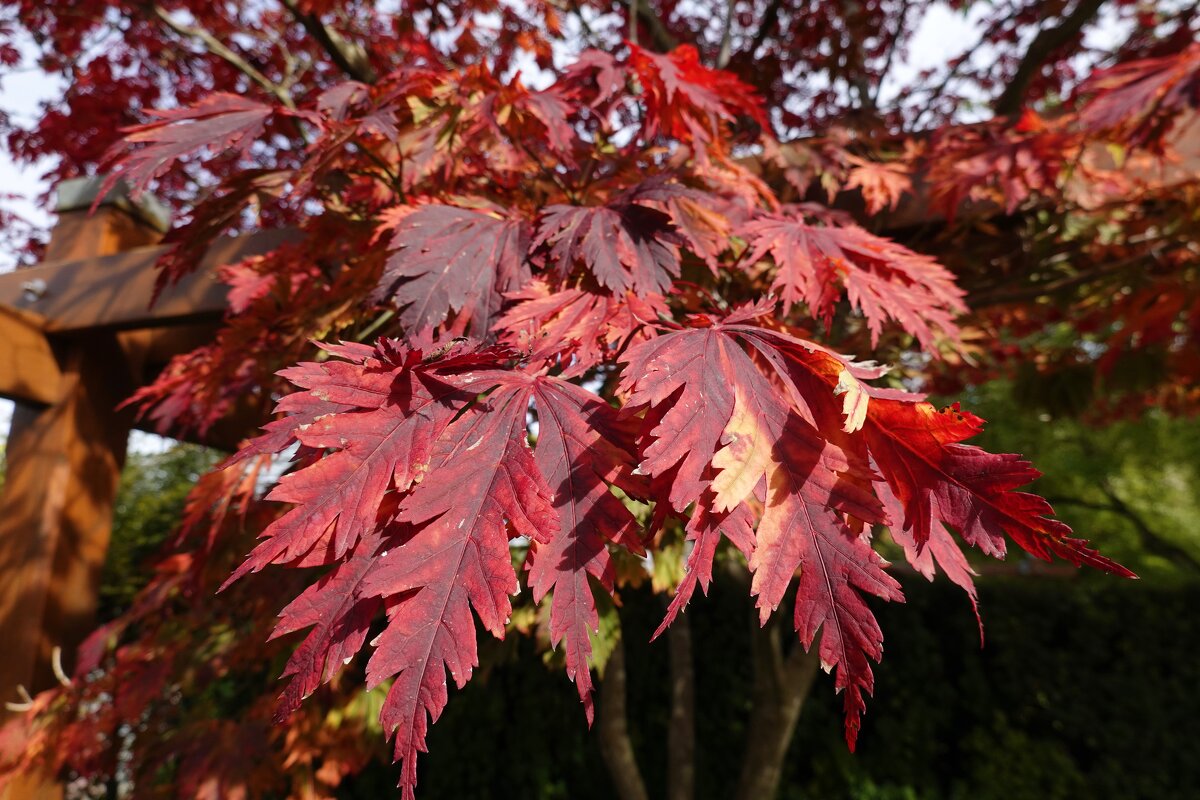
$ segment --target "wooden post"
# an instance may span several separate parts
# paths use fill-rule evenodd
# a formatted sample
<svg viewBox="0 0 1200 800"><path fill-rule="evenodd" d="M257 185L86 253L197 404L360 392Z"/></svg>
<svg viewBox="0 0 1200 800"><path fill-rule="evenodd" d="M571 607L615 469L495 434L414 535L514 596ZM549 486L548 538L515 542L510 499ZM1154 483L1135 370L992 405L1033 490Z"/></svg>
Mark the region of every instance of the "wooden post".
<svg viewBox="0 0 1200 800"><path fill-rule="evenodd" d="M93 332L48 340L59 372L44 376L55 383L48 406L17 405L7 446L7 473L0 499L0 631L0 693L6 701L17 699L19 685L34 693L53 685L52 651L59 646L69 672L75 648L94 622L98 584L109 540L114 499L132 420L131 413L114 409L134 388L124 352L115 333ZM153 243L160 238L167 218L151 203L134 204L121 193L110 194L91 217L88 212L100 184L98 179L79 179L59 186L59 219L46 254L49 261L91 258ZM32 281L28 291L35 297L40 287Z"/></svg>

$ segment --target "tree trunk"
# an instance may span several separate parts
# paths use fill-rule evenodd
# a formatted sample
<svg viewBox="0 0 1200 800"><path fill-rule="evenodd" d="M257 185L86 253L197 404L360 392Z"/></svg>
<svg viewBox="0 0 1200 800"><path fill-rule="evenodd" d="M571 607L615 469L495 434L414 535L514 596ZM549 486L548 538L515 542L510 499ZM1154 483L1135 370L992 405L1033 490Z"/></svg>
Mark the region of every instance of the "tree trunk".
<svg viewBox="0 0 1200 800"><path fill-rule="evenodd" d="M693 800L695 792L695 695L692 632L687 614L681 614L675 619L666 632L670 663L670 680L671 704L667 746L668 750L668 800Z"/></svg>
<svg viewBox="0 0 1200 800"><path fill-rule="evenodd" d="M816 650L807 653L797 641L785 657L781 641L781 625L777 615L764 627L759 626L757 611L752 608L752 657L754 669L753 707L747 734L747 744L736 796L737 800L771 800L777 794L787 753L802 707L814 681L819 661Z"/></svg>
<svg viewBox="0 0 1200 800"><path fill-rule="evenodd" d="M623 640L619 640L607 661L600 690L597 724L602 756L605 762L620 800L648 800L647 792L634 752L629 734L626 701L626 670Z"/></svg>

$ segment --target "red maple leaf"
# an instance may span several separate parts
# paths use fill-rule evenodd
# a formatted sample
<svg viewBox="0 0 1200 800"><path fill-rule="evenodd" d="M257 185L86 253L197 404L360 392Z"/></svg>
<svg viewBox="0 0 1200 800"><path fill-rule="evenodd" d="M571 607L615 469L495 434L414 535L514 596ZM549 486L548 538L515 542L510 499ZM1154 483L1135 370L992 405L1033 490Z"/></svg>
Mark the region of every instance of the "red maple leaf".
<svg viewBox="0 0 1200 800"><path fill-rule="evenodd" d="M573 106L556 86L543 91L527 93L518 100L518 105L523 108L543 126L547 141L552 151L562 159L565 164L573 166L572 151L576 141L575 131L568 121L574 110Z"/></svg>
<svg viewBox="0 0 1200 800"><path fill-rule="evenodd" d="M620 199L607 205L591 207L551 205L542 214L533 243L535 247L546 247L550 261L561 275L568 275L577 264L583 264L601 286L618 293L629 290L640 296L664 293L681 270L679 247L683 242L666 213L635 202Z"/></svg>
<svg viewBox="0 0 1200 800"><path fill-rule="evenodd" d="M242 159L248 157L254 144L261 139L273 116L287 116L317 119L308 112L297 112L261 103L241 96L217 91L187 108L149 111L156 121L124 129L125 138L114 145L103 158L110 171L97 198L103 198L119 179L125 179L134 193L142 192L149 183L184 157L205 150L216 154L233 148ZM129 146L138 144L146 146L133 149Z"/></svg>
<svg viewBox="0 0 1200 800"><path fill-rule="evenodd" d="M633 474L633 426L599 397L562 379L511 369L512 353L461 345L426 355L386 339L372 349L358 344L327 347L334 359L290 368L285 375L304 390L283 398L279 409L288 414L243 452L259 453L300 443L299 464L267 497L296 505L265 530L265 539L229 581L273 563L334 564L334 568L284 610L275 636L312 627L284 669L292 679L279 701L278 717L284 717L361 649L375 613L384 606L388 622L367 665L370 685L395 677L380 719L395 738L407 797L416 783L416 754L424 749L425 731L446 704L446 669L461 688L478 662L471 608L489 632L502 637L517 580L509 554L509 539L521 535L531 539L530 586L539 601L552 592L551 637L565 648L568 675L574 679L591 719L590 637L599 626L591 580L611 592L614 578L608 544L641 551L637 521L608 487L618 486L631 496L646 496L644 481ZM535 452L527 438L527 416L532 403L541 423Z"/></svg>
<svg viewBox="0 0 1200 800"><path fill-rule="evenodd" d="M874 463L904 508L903 529L911 530L919 548L925 546L934 519L955 529L967 542L998 558L1004 556L1006 535L1031 555L1048 561L1055 555L1078 566L1085 565L1131 578L1133 573L1087 546L1087 542L1070 537L1071 528L1052 517L1052 508L1043 498L1014 490L1040 477L1040 473L1018 455L993 454L961 442L981 432L983 420L955 406L939 411L919 396L872 388L863 382L872 376L825 349L784 333L746 326L729 326L769 359L779 375L819 417L840 413L834 391L839 385L855 387L850 394L865 406L852 430L862 432L854 439Z"/></svg>
<svg viewBox="0 0 1200 800"><path fill-rule="evenodd" d="M595 108L604 104L619 94L623 88L628 78L627 71L614 56L601 50L590 49L582 52L576 60L565 69L561 82L566 96L577 101L587 100L586 105L590 108Z"/></svg>
<svg viewBox="0 0 1200 800"><path fill-rule="evenodd" d="M681 45L663 56L630 43L629 69L638 79L645 95L646 109L645 135L650 139L661 133L683 141L708 143L716 139L720 122L735 120L739 115L751 117L764 129L769 128L760 98L753 89L728 72L710 69L701 64L697 49L690 45Z"/></svg>
<svg viewBox="0 0 1200 800"><path fill-rule="evenodd" d="M1046 121L1030 111L1014 125L1006 119L938 131L932 138L927 157L926 183L930 188L933 202L951 222L961 212L966 201L973 201L985 212L999 208L1011 215L1031 198L1053 196L1056 192L1061 176L1073 167L1079 144L1079 137L1065 129L1061 121Z"/></svg>
<svg viewBox="0 0 1200 800"><path fill-rule="evenodd" d="M1162 151L1164 137L1176 123L1181 112L1200 107L1200 43L1194 43L1177 54L1133 61L1096 72L1080 87L1079 93L1089 97L1079 114L1079 122L1090 132L1097 131L1116 136L1134 146L1147 146L1156 151Z"/></svg>
<svg viewBox="0 0 1200 800"><path fill-rule="evenodd" d="M657 208L668 214L673 224L691 252L701 258L716 273L719 257L728 248L733 226L731 219L740 215L734 203L724 198L674 182L666 174L646 180L623 195L626 199Z"/></svg>
<svg viewBox="0 0 1200 800"><path fill-rule="evenodd" d="M779 293L786 307L804 301L814 318L829 324L843 287L852 306L864 314L873 344L877 342L886 321L894 321L916 338L926 350L934 351L939 339L957 340L958 330L954 318L967 310L951 273L933 260L852 224L819 226L807 223L801 213L760 215L742 226L740 233L750 244L748 260L751 264L769 254L777 267L771 289Z"/></svg>
<svg viewBox="0 0 1200 800"><path fill-rule="evenodd" d="M669 334L632 347L622 358L625 364L620 392L627 396L626 410L656 409L657 413L647 417L646 443L641 454L640 471L653 476L671 474L669 500L676 511L683 511L711 485L712 475L709 465L733 413L735 398L733 381L738 380L730 362L733 345L724 337L714 332L699 330L681 334Z"/></svg>
<svg viewBox="0 0 1200 800"><path fill-rule="evenodd" d="M47 774L112 775L114 732L124 723L173 734L132 749L131 772L148 780L161 773L192 795L329 794L370 759L356 712L334 726L319 707L269 726L269 696L252 696L224 721L204 719L212 704L178 701L249 670L256 685L264 654L258 630L284 605L273 635L297 637L277 707L279 722L328 682L328 699L343 709L366 696L338 670L357 659L371 685L390 684L381 716L411 798L429 727L478 665L480 628L504 636L517 589L540 605L590 719L599 604L615 601L616 567L664 542L667 521L693 545L660 631L708 587L723 538L743 556L761 621L788 602L801 648L815 648L843 695L851 747L883 652L870 598L903 600L870 538L886 524L907 560L930 577L936 568L976 598L963 543L1000 557L1011 541L1041 559L1054 556L1127 575L1053 518L1051 506L1019 489L1038 474L1021 456L988 453L968 443L983 422L956 408L874 385L885 369L864 365L791 333L785 319L757 322L803 304L845 342L864 348L893 328L936 355L958 330L964 299L949 273L932 260L857 226L836 195L858 189L872 214L895 207L917 174L937 228L968 200L993 223L946 228L975 245L1001 234L1035 245L1001 261L986 282L1033 277L1036 291L1086 298L1105 291L1077 328L1108 344L1101 376L1134 347L1167 350L1169 366L1196 373L1185 339L1200 328L1200 304L1172 271L1191 253L1177 198L1121 177L1097 145L1110 139L1163 150L1165 134L1200 100L1200 47L1148 9L1142 16L1167 37L1133 37L1087 80L1068 42L1028 81L1018 67L1032 16L997 20L986 37L1031 101L1080 85L1078 112L946 126L995 77L963 57L880 99L878 120L844 86L877 86L878 50L903 42L917 14L848 61L841 40L864 41L885 9L785 14L745 36L743 7L718 48L704 3L661 3L627 15L657 49L621 44L608 35L621 18L596 14L594 3L439 4L436 14L382 14L372 3L297 0L240 15L237 3L17 3L0 28L31 40L41 64L71 78L71 88L27 129L4 124L10 150L28 162L57 156L59 178L113 169L138 191L153 183L182 222L160 262L162 286L225 251L210 241L229 230L287 228L300 236L268 253L219 268L231 292L216 339L159 367L190 336L156 336L133 370L159 376L136 393L151 418L221 438L281 392L276 419L191 494L173 555L129 610L85 642L75 681L36 697L22 764ZM275 564L314 569L310 586L280 603L278 583L242 583L217 603L200 590L249 530L263 537L230 580ZM1044 328L1064 313L1045 303L1009 304L983 321L1014 339ZM566 69L555 46L593 33L615 53L588 51ZM181 108L148 113L123 144L98 158L121 127L159 101ZM325 346L341 337L400 327L403 340ZM102 239L121 249L153 234L122 223ZM1089 276L1076 264L1116 257L1127 266ZM923 83L953 77L925 109ZM0 69L23 54L0 43ZM874 163L912 134L903 154ZM260 503L259 485L284 470ZM1122 53L1161 56L1120 64Z"/></svg>
<svg viewBox="0 0 1200 800"><path fill-rule="evenodd" d="M316 562L343 557L376 525L376 515L385 493L391 489L406 490L424 474L434 442L469 398L456 387L437 378L426 365L420 364L420 352L400 349L396 354L399 364L373 354L364 358L358 348L332 348L332 353L358 361L309 364L289 373L288 377L309 390L303 397L305 406L317 406L317 414L294 414L288 417L292 437L306 447L333 453L283 477L266 499L295 504L294 508L269 526L262 534L264 540L234 573L229 582L272 563L288 563L313 552ZM354 409L337 414L327 413L327 403L335 403ZM295 411L300 402L292 401L285 410ZM278 441L281 431L271 431Z"/></svg>
<svg viewBox="0 0 1200 800"><path fill-rule="evenodd" d="M306 589L280 613L280 620L270 636L274 638L310 627L314 628L291 654L281 677L293 677L280 697L276 712L276 721L284 720L324 681L328 681L358 653L365 641L369 626L382 603L379 597L363 593L363 581L374 564L382 539L372 530L358 542L346 561L337 564L332 570Z"/></svg>
<svg viewBox="0 0 1200 800"><path fill-rule="evenodd" d="M618 485L631 493L646 494L633 477L633 426L617 418L617 411L594 394L558 378L538 378L533 393L540 426L534 458L554 496L553 505L558 516L558 532L546 541L533 541L528 564L534 601L540 603L547 593L553 593L548 626L553 647L565 642L566 669L584 703L589 724L593 717L589 663L591 652L590 635L598 631L599 620L590 582L591 578L610 593L614 590L614 568L606 544L611 541L640 552L639 525L628 509L609 490L609 485Z"/></svg>
<svg viewBox="0 0 1200 800"><path fill-rule="evenodd" d="M844 185L845 190L860 188L866 205L868 214L875 215L888 208L894 209L904 194L912 190L912 181L909 168L901 163L872 162L848 153L846 160L852 165Z"/></svg>
<svg viewBox="0 0 1200 800"><path fill-rule="evenodd" d="M898 542L912 542L913 557L926 571L932 566L921 561L928 549L973 597L968 567L948 534L949 527L993 556L1003 556L1005 535L1039 558L1058 557L1124 575L1132 574L1069 536L1070 528L1052 518L1046 501L1014 490L1039 474L1015 456L995 455L959 443L980 428L956 410L938 413L918 396L866 384L883 370L857 365L815 344L750 322L771 309L762 303L719 320L697 316L694 328L670 332L629 349L622 391L628 395L626 412L644 416L639 470L668 485L664 491L679 512L696 503L686 530L695 543L685 577L659 631L683 608L696 586L707 587L719 534L725 533L747 556L763 621L779 604L797 569L800 573L794 624L806 648L821 629L820 657L827 666L837 668L837 686L844 691L848 743L853 747L866 695L874 688L869 660L882 655L882 635L860 592L901 601L898 584L881 570L884 564L862 533L863 524L885 521L880 495L904 517L891 520Z"/></svg>
<svg viewBox="0 0 1200 800"><path fill-rule="evenodd" d="M395 737L395 757L401 762L404 797L411 798L417 781L416 754L424 751L428 724L439 716L447 701L446 670L459 688L465 686L478 662L472 607L485 629L500 639L511 612L510 597L519 589L509 554L509 539L518 534L546 542L560 527L553 503L553 492L539 472L526 438L526 415L532 388L528 380L501 387L456 420L437 443L429 462L429 474L401 504L394 525L413 528L401 545L381 554L363 587L367 593L387 598L388 626L374 642L376 650L367 665L367 683L372 687L395 676L380 715L385 731Z"/></svg>
<svg viewBox="0 0 1200 800"><path fill-rule="evenodd" d="M910 566L930 581L934 579L937 567L941 567L947 578L964 590L967 594L979 626L981 645L983 641L983 624L978 603L978 594L973 579L976 575L962 550L949 530L940 522L936 521L931 524L928 538L923 546L918 545L912 530L904 528L902 521L905 517L904 509L886 482L877 482L875 488L890 521L889 527L893 540L901 547Z"/></svg>
<svg viewBox="0 0 1200 800"><path fill-rule="evenodd" d="M442 324L452 311L457 315L456 328L479 338L487 334L502 303L504 293L520 289L532 277L526 259L530 235L528 223L522 220L499 218L479 211L440 205L428 205L405 214L390 224L395 230L391 240L392 251L375 295L376 299L391 298L401 307L400 320L411 335L418 335Z"/></svg>
<svg viewBox="0 0 1200 800"><path fill-rule="evenodd" d="M629 343L644 337L646 324L667 311L663 297L652 294L640 298L630 292L623 295L577 288L561 288L556 291L544 280L536 279L522 290L506 296L512 303L497 322L495 328L503 342L518 349L530 350L533 360L560 358L564 361L564 376L575 377L609 360Z"/></svg>
<svg viewBox="0 0 1200 800"><path fill-rule="evenodd" d="M812 644L818 629L824 627L820 652L823 663L838 670L837 686L846 690L847 736L852 745L863 705L862 692L870 693L874 682L867 658L880 659L882 634L857 592L866 591L891 600L901 599L898 584L881 570L882 561L848 525L845 516L871 523L883 519L878 501L868 490L869 474L864 461L857 461L818 434L773 386L736 337L718 327L673 332L629 350L625 384L629 410L652 409L639 471L669 480L671 503L680 511L698 502L687 532L697 542L688 563L690 573L669 609L664 627L681 609L697 584L708 585L718 531L725 531L747 555L763 623L779 604L798 567L802 575L795 610L795 626L806 648ZM754 516L748 504L754 498L763 510ZM756 531L748 532L752 516L760 517Z"/></svg>

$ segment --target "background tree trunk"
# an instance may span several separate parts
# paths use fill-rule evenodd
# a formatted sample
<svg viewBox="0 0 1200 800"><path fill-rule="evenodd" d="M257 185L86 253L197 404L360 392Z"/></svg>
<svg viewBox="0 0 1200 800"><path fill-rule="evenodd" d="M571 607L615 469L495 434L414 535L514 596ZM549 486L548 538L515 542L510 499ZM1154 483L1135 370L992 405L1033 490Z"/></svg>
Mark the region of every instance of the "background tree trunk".
<svg viewBox="0 0 1200 800"><path fill-rule="evenodd" d="M667 794L668 800L693 800L695 792L695 690L692 631L687 614L680 614L666 631L670 665L671 709L668 730L668 767Z"/></svg>
<svg viewBox="0 0 1200 800"><path fill-rule="evenodd" d="M754 670L753 705L747 736L746 748L736 796L737 800L770 800L776 796L782 775L783 764L802 708L814 681L819 661L815 647L807 653L797 640L785 656L782 644L780 615L776 614L764 628L759 625L757 610L751 609L751 647Z"/></svg>
<svg viewBox="0 0 1200 800"><path fill-rule="evenodd" d="M598 721L597 725L602 755L620 800L648 800L647 792L635 755L629 735L626 699L626 670L623 640L619 640L607 661L599 694Z"/></svg>

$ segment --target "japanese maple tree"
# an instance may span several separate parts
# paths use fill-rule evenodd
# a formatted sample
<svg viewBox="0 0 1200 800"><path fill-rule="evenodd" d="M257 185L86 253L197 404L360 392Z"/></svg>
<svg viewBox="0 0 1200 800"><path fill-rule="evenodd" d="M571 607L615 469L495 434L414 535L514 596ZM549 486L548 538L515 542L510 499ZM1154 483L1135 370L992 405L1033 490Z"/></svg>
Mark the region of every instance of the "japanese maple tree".
<svg viewBox="0 0 1200 800"><path fill-rule="evenodd" d="M966 547L1002 559L1012 545L1032 556L1133 576L1071 532L1041 497L1020 490L1040 474L1018 455L989 453L969 443L984 422L956 404L939 409L923 397L1003 372L1030 352L1039 368L1087 358L1101 380L1128 353L1159 352L1171 377L1124 396L1186 408L1193 402L1200 301L1194 278L1196 177L1174 154L1200 97L1195 7L1039 0L995 4L978 23L992 70L968 54L883 94L925 5L809 2L493 4L292 0L246 4L96 2L0 4L0 23L32 31L44 65L73 79L66 96L31 129L9 129L9 147L24 157L57 154L56 176L102 171L136 191L156 189L180 214L159 274L162 287L193 271L214 235L288 225L296 235L277 250L223 268L230 310L216 340L178 359L131 400L165 432L199 436L251 405L265 425L197 486L177 540L135 606L84 643L71 685L37 697L9 771L46 763L90 775L114 774L116 751L95 735L139 718L182 727L168 742L127 742L142 781L173 762L186 792L267 791L322 797L367 759L364 729L322 725L321 705L349 707L384 686L378 720L392 745L404 797L413 797L428 730L479 664L479 639L538 629L558 652L591 723L596 678L615 649L600 629L622 587L653 570L671 599L657 636L687 623L687 603L721 577L718 562L744 574L762 624L783 613L798 640L781 675L822 664L843 696L846 741L853 750L885 639L866 599L904 601L882 552L896 552L927 577L939 569L976 599ZM238 718L192 719L168 697L279 657L285 688L264 681ZM1083 44L1104 13L1143 24L1105 53ZM744 797L773 794L779 777L760 763L743 782ZM1064 349L1044 332L1066 320L1093 346ZM983 101L995 115L967 125L963 116ZM183 666L201 650L214 664L200 674ZM638 796L626 763L619 790ZM267 746L287 753L275 761L254 756ZM662 579L673 553L685 569Z"/></svg>

